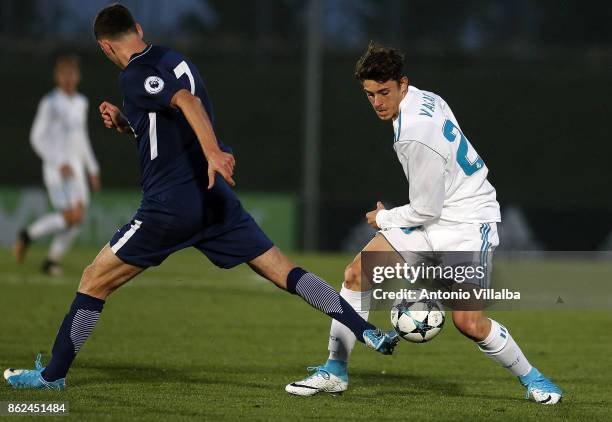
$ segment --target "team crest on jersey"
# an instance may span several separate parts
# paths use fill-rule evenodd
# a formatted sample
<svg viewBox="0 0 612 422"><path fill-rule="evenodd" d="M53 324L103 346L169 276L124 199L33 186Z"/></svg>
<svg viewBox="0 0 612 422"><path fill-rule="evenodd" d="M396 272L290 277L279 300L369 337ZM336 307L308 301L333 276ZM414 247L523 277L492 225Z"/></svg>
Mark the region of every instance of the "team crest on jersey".
<svg viewBox="0 0 612 422"><path fill-rule="evenodd" d="M147 78L146 79L144 85L146 91L150 94L156 94L162 91L164 87L164 82L160 77L156 76L151 76Z"/></svg>

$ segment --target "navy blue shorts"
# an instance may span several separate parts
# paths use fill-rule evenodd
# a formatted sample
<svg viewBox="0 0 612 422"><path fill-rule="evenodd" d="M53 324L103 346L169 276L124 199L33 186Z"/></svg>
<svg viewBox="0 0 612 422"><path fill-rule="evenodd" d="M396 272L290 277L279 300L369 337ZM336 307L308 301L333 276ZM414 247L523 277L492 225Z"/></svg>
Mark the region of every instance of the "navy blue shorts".
<svg viewBox="0 0 612 422"><path fill-rule="evenodd" d="M214 188L210 191L204 186L194 183L184 184L161 193L143 198L141 205L129 224L125 225L115 233L110 242L111 250L125 263L140 267L158 266L171 254L186 247L194 247L203 253L218 267L229 268L254 259L272 248L273 244L249 214L242 206L234 193L224 181L217 178Z"/></svg>

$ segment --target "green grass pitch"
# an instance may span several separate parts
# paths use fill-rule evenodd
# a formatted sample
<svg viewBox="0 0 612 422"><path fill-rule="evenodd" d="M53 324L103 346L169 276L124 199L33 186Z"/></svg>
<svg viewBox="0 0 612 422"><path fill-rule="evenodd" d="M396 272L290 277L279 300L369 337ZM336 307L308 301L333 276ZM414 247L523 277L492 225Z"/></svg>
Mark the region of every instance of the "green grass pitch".
<svg viewBox="0 0 612 422"><path fill-rule="evenodd" d="M509 328L530 360L564 389L564 403L555 407L545 407L524 400L524 389L507 373L479 352L474 344L460 335L449 320L442 334L429 344L401 343L393 357L379 355L358 344L351 360L350 389L341 396L320 395L308 399L286 395L284 385L305 375L305 367L325 362L329 320L297 297L286 294L255 275L245 265L230 271L217 270L197 251L184 251L169 258L162 266L148 270L110 297L96 330L78 355L67 380L68 390L61 392L12 390L6 385L0 386L0 401L69 401L70 416L82 420L173 420L178 419L217 420L433 420L437 421L510 420L519 421L553 419L594 421L612 419L611 392L612 312L553 311L549 312L499 312L493 315ZM37 268L44 255L43 248L34 249L23 266L17 267L6 250L0 251L0 367L31 367L36 353L40 351L47 362L54 335L74 295L82 267L95 256L95 249L76 248L65 261L66 276L52 279L40 275ZM294 260L339 287L343 269L349 257L336 255L293 256ZM376 312L371 320L389 329L390 325L387 313Z"/></svg>

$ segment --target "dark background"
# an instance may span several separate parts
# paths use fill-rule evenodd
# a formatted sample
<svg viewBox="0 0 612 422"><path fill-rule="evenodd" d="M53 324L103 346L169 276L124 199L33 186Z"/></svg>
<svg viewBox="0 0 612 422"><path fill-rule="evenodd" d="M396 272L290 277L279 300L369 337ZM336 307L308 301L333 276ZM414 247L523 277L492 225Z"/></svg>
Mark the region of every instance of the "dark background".
<svg viewBox="0 0 612 422"><path fill-rule="evenodd" d="M379 199L398 206L408 201L408 186L392 147L392 127L376 118L353 76L353 65L370 39L402 48L406 53L406 72L414 86L440 94L451 106L463 130L490 169L489 175L503 208L518 205L545 249L584 250L598 249L610 233L612 211L609 121L611 116L612 76L612 6L603 2L559 1L465 1L459 2L322 0L321 32L323 45L321 128L321 192L319 249L338 249L350 230ZM143 24L147 41L168 44L190 56L203 74L217 113L217 134L235 150L238 163L236 178L241 191L301 193L304 114L304 28L306 1L177 1L185 9L172 20L169 1L126 1ZM90 98L90 131L106 187L138 188L138 166L133 141L105 130L94 112L102 99L121 104L117 82L118 71L98 50L89 29L94 12L106 2L3 1L0 7L0 78L4 100L0 105L3 152L0 156L0 184L14 187L41 184L40 165L29 144L28 133L39 99L52 88L52 65L57 54L76 51L81 56L83 80L80 90Z"/></svg>

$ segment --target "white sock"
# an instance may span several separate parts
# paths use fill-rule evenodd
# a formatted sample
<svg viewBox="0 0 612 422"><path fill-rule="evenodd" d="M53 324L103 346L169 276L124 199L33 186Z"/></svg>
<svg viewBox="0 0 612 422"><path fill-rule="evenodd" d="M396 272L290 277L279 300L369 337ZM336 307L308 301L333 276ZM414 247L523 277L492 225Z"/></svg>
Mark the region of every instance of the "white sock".
<svg viewBox="0 0 612 422"><path fill-rule="evenodd" d="M30 225L27 230L28 236L34 240L47 235L53 233L66 229L67 225L62 213L58 212L59 213L53 213L45 214Z"/></svg>
<svg viewBox="0 0 612 422"><path fill-rule="evenodd" d="M491 323L491 331L484 341L477 342L481 351L485 353L493 360L511 372L514 376L523 376L530 372L532 367L506 328L494 320L490 319Z"/></svg>
<svg viewBox="0 0 612 422"><path fill-rule="evenodd" d="M328 349L330 353L328 359L339 360L348 363L349 356L356 342L356 337L350 329L340 322L333 320L331 324ZM364 320L368 320L372 290L362 291L364 292L353 291L344 287L343 285L339 295L346 300Z"/></svg>
<svg viewBox="0 0 612 422"><path fill-rule="evenodd" d="M69 248L78 234L80 228L77 226L73 226L61 232L55 234L55 235L49 249L48 258L51 261L57 263L62 259Z"/></svg>

